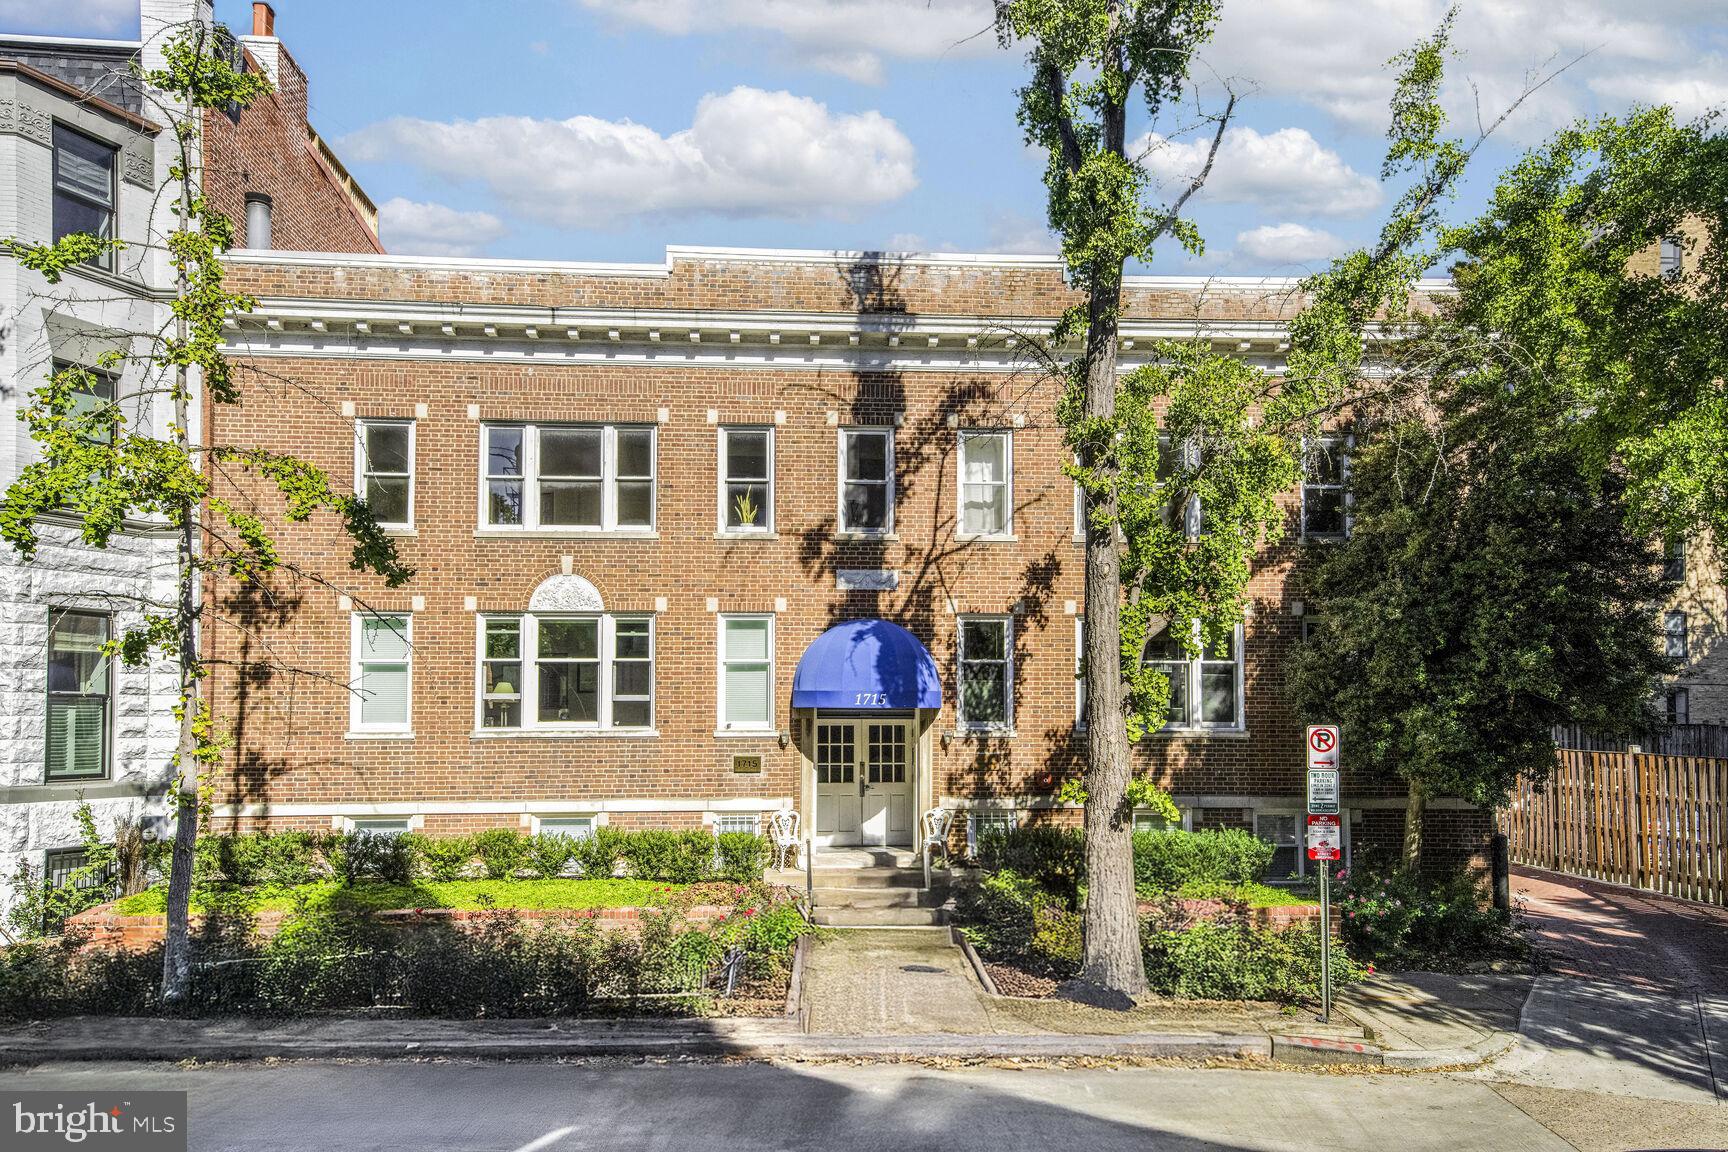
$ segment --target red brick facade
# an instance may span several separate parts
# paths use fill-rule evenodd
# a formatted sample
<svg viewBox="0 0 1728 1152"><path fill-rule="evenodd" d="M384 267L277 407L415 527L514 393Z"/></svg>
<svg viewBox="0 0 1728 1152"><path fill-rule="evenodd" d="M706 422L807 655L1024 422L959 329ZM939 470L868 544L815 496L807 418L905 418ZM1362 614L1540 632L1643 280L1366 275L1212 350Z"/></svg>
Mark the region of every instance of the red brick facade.
<svg viewBox="0 0 1728 1152"><path fill-rule="evenodd" d="M237 242L248 248L258 245L246 235L247 198L265 196L271 203L272 248L280 251L383 252L376 233L376 212L334 157L309 129L307 117L307 77L285 48L271 38L269 45L275 59L273 91L232 114L217 110L206 112L204 137L205 161L203 192L212 205L235 224ZM248 67L256 71L263 66L248 51Z"/></svg>
<svg viewBox="0 0 1728 1152"><path fill-rule="evenodd" d="M883 262L748 254L678 253L661 274L385 260L239 260L230 281L265 300L235 340L245 401L212 414L218 442L265 446L315 461L345 484L353 476L355 419L386 417L414 421L414 529L398 543L416 578L397 591L349 575L341 531L327 522L283 533L284 553L341 583L357 606L413 615L412 738L360 739L348 735L351 613L328 586L282 584L265 600L223 606L238 624L208 632L218 659L271 659L310 673L217 678L217 710L236 727L232 762L215 794L226 815L329 828L338 815L384 804L417 813L426 832L527 823L526 809L584 811L610 803L614 825L694 825L705 806L754 800L805 807L810 733L790 704L792 675L805 648L832 623L881 616L911 629L936 657L945 707L924 723L930 799L963 807L1009 806L1067 820L1053 793L1078 767L1074 669L1082 560L1052 392L1006 349L1009 332L1045 328L1068 299L1055 266ZM476 732L477 616L522 611L541 582L567 570L591 582L609 611L651 615L655 632L653 733L579 737ZM1244 632L1242 731L1154 735L1137 752L1200 826L1254 826L1254 812L1301 807L1302 734L1281 693L1283 657L1300 633L1300 545L1292 535L1258 560ZM657 430L654 536L490 534L480 522L480 437L487 422L634 423ZM1291 299L1283 288L1204 290L1199 282L1132 286L1126 331L1204 331L1274 365ZM774 615L775 727L790 738L717 736L717 612ZM960 734L954 713L957 613L1006 614L1014 618L1013 735ZM849 540L836 533L837 434L844 425L895 426L896 533L889 540ZM774 428L774 536L732 540L716 534L718 425ZM961 540L956 534L958 432L971 427L1012 431L1012 541ZM1346 781L1358 837L1394 845L1403 810L1395 783ZM1490 830L1486 814L1438 806L1435 842L1468 856ZM838 569L895 570L900 586L880 593L837 590ZM735 774L734 754L760 755L761 774Z"/></svg>

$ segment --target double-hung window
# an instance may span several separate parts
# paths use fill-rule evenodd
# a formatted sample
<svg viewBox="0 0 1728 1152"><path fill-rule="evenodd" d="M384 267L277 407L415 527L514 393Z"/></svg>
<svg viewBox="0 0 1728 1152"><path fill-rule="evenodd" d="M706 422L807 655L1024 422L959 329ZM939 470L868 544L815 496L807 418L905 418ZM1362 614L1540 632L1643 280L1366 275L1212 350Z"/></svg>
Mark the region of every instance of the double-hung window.
<svg viewBox="0 0 1728 1152"><path fill-rule="evenodd" d="M104 649L110 639L110 619L102 614L56 610L50 612L47 654L48 701L45 779L49 781L103 778L109 773L109 736L111 703L110 680L111 662Z"/></svg>
<svg viewBox="0 0 1728 1152"><path fill-rule="evenodd" d="M655 430L652 426L498 424L483 427L482 502L485 525L490 528L568 531L649 531L655 526Z"/></svg>
<svg viewBox="0 0 1728 1152"><path fill-rule="evenodd" d="M964 431L959 434L959 456L960 537L965 538L1008 537L1012 532L1012 446L1010 433L997 431Z"/></svg>
<svg viewBox="0 0 1728 1152"><path fill-rule="evenodd" d="M894 449L892 428L845 428L840 431L839 522L841 532L886 535L894 530Z"/></svg>
<svg viewBox="0 0 1728 1152"><path fill-rule="evenodd" d="M116 194L117 148L56 122L52 131L53 173L52 225L54 241L75 233L91 234L105 240L114 238ZM113 268L113 251L105 251L93 262L104 268Z"/></svg>
<svg viewBox="0 0 1728 1152"><path fill-rule="evenodd" d="M1142 662L1165 673L1170 683L1170 697L1165 730L1242 728L1242 631L1239 625L1220 643L1214 644L1195 656L1167 626L1147 641Z"/></svg>
<svg viewBox="0 0 1728 1152"><path fill-rule="evenodd" d="M719 481L719 530L727 534L769 533L773 531L773 430L769 428L743 427L722 427L719 433L720 476Z"/></svg>
<svg viewBox="0 0 1728 1152"><path fill-rule="evenodd" d="M1663 580L1670 583L1681 583L1685 581L1687 572L1687 537L1678 534L1669 537L1665 542L1663 560Z"/></svg>
<svg viewBox="0 0 1728 1152"><path fill-rule="evenodd" d="M768 730L774 727L773 656L773 617L763 615L748 616L728 615L720 617L720 728L724 731Z"/></svg>
<svg viewBox="0 0 1728 1152"><path fill-rule="evenodd" d="M55 359L51 365L51 371L56 378L72 375L71 402L71 418L76 419L97 419L103 423L94 430L90 440L97 442L111 443L114 427L118 422L118 413L113 409L116 402L118 380L113 372Z"/></svg>
<svg viewBox="0 0 1728 1152"><path fill-rule="evenodd" d="M402 420L362 420L356 424L356 493L366 500L379 524L385 528L407 529L413 526L414 464L414 423Z"/></svg>
<svg viewBox="0 0 1728 1152"><path fill-rule="evenodd" d="M958 667L958 718L961 729L1004 730L1011 728L1013 683L1012 622L1010 617L962 617L959 622Z"/></svg>
<svg viewBox="0 0 1728 1152"><path fill-rule="evenodd" d="M1167 488L1164 521L1173 528L1181 531L1190 539L1197 539L1202 533L1202 511L1200 495L1186 490L1182 483L1183 477L1192 475L1199 468L1200 448L1193 440L1173 444L1169 436L1160 436L1158 443L1159 452L1156 479Z"/></svg>
<svg viewBox="0 0 1728 1152"><path fill-rule="evenodd" d="M352 618L352 655L350 731L356 733L406 733L410 731L411 708L412 626L411 616L404 614L355 613Z"/></svg>
<svg viewBox="0 0 1728 1152"><path fill-rule="evenodd" d="M1664 651L1669 658L1684 659L1689 658L1689 642L1687 614L1683 611L1675 610L1664 614Z"/></svg>
<svg viewBox="0 0 1728 1152"><path fill-rule="evenodd" d="M537 614L487 615L480 618L476 716L481 730L651 730L654 718L654 636L651 616Z"/></svg>
<svg viewBox="0 0 1728 1152"><path fill-rule="evenodd" d="M1680 277L1684 269L1684 255L1685 249L1684 238L1678 234L1662 237L1659 246L1659 269L1662 280L1673 281Z"/></svg>
<svg viewBox="0 0 1728 1152"><path fill-rule="evenodd" d="M1689 689L1682 687L1675 687L1667 690L1665 694L1664 705L1665 720L1670 724L1689 724Z"/></svg>
<svg viewBox="0 0 1728 1152"><path fill-rule="evenodd" d="M1301 527L1303 538L1339 538L1347 535L1349 530L1347 483L1349 440L1343 436L1306 439L1303 446L1303 482L1301 494Z"/></svg>

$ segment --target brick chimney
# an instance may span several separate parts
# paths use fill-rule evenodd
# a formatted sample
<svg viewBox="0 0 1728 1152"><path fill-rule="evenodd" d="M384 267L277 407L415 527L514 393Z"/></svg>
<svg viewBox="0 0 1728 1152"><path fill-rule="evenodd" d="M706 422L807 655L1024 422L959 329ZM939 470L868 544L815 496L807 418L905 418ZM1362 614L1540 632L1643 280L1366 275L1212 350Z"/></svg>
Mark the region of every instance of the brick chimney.
<svg viewBox="0 0 1728 1152"><path fill-rule="evenodd" d="M253 16L252 35L256 37L274 37L274 12L272 6L263 0L255 0L253 7Z"/></svg>

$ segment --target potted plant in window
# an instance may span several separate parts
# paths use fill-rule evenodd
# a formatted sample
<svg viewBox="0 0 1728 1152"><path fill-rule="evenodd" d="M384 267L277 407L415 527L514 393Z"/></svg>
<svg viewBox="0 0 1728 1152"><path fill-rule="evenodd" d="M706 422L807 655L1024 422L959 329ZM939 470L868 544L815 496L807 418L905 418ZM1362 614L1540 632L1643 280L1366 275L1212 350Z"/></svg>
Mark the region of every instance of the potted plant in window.
<svg viewBox="0 0 1728 1152"><path fill-rule="evenodd" d="M760 510L759 506L754 500L751 489L746 489L734 498L734 510L737 516L740 528L751 529L757 527L757 520Z"/></svg>

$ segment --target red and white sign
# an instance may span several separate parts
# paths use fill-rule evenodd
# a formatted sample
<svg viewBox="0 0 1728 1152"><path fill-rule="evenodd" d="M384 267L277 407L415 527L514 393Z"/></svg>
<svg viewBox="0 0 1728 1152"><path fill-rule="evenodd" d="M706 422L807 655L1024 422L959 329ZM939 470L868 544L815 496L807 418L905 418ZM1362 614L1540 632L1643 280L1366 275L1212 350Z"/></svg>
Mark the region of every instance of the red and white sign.
<svg viewBox="0 0 1728 1152"><path fill-rule="evenodd" d="M1337 860L1342 858L1342 835L1341 816L1316 814L1307 816L1307 855L1310 860Z"/></svg>
<svg viewBox="0 0 1728 1152"><path fill-rule="evenodd" d="M1309 769L1336 769L1338 766L1340 731L1337 725L1314 725L1308 727L1306 744Z"/></svg>

